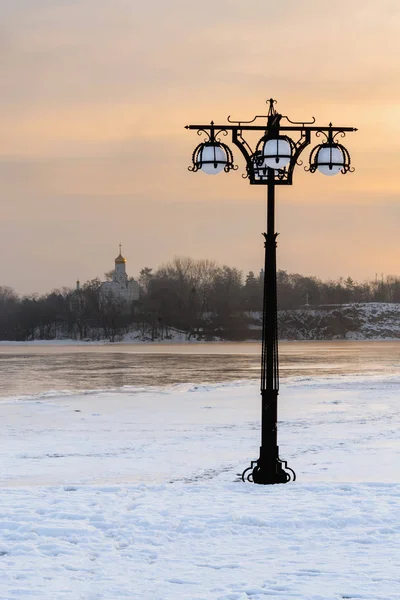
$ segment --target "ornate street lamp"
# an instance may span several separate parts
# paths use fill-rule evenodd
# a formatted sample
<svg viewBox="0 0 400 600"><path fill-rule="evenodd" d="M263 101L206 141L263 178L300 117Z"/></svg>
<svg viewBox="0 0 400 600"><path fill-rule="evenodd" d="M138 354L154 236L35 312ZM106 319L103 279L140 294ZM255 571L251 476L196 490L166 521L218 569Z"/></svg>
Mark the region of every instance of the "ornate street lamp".
<svg viewBox="0 0 400 600"><path fill-rule="evenodd" d="M276 112L274 100L270 98L268 114L255 116L251 121L234 121L227 117L228 125L187 125L187 129L197 130L198 135L206 134L206 139L195 148L189 170L195 172L200 170L208 174L236 169L231 151L227 145L222 143L219 136L231 133L232 141L240 150L246 161L246 172L243 177L248 178L251 185L267 185L267 232L263 233L265 252L261 369L261 439L260 456L242 473L242 479L260 484L286 483L297 478L295 473L279 455L279 448L277 444L277 400L279 388L278 341L276 260L275 203L275 185L291 185L294 167L302 164L298 157L311 142L311 136L314 132L317 137L324 136L326 140L311 151L309 165L304 168L312 173L318 171L326 175L333 175L355 170L350 166L350 156L346 148L336 140L357 129L348 127L333 127L331 123L326 127L316 127L314 117L311 122L294 122ZM259 132L263 135L253 150L244 138L243 132ZM258 124L260 119L266 120L263 125Z"/></svg>
<svg viewBox="0 0 400 600"><path fill-rule="evenodd" d="M218 130L216 134L214 124L212 121L208 130L202 129L198 129L198 135L204 134L208 137L205 141L200 143L195 149L192 156L192 161L193 165L188 168L194 172L201 170L207 174L217 174L223 171L228 172L233 169L235 170L239 167L233 165L233 153L227 145L216 139L220 133L227 135L227 132Z"/></svg>

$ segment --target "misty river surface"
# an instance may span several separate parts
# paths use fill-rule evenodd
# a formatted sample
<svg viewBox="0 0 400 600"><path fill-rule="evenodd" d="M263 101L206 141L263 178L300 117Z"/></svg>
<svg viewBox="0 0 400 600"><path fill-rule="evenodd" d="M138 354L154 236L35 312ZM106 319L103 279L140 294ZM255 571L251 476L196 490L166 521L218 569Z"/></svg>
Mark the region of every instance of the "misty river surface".
<svg viewBox="0 0 400 600"><path fill-rule="evenodd" d="M0 344L0 397L21 396L64 390L106 390L129 386L163 386L181 383L218 383L228 381L258 379L260 371L260 344L251 342L245 343L210 343L166 344L108 344L104 345L42 344ZM318 377L330 375L400 375L400 341L347 341L319 342L281 342L280 347L280 379L293 376Z"/></svg>

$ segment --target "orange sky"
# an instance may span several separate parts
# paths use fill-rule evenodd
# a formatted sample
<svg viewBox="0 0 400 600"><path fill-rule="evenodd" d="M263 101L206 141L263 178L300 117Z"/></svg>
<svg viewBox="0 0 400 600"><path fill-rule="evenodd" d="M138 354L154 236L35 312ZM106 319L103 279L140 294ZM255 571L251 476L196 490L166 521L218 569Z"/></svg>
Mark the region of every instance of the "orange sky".
<svg viewBox="0 0 400 600"><path fill-rule="evenodd" d="M249 6L235 0L193 3L176 0L150 0L145 3L125 0L17 0L0 6L1 77L0 82L0 284L14 287L19 293L42 292L102 275L111 268L121 240L129 274L136 276L143 266L155 267L177 254L210 259L255 272L262 266L265 189L251 186L240 177L245 165L233 147L239 172L211 177L187 172L192 150L199 141L195 133L184 130L185 123L217 121L224 123L228 115L245 120L266 112L265 100L272 96L278 100L277 109L295 120L307 120L314 115L318 123L359 127L359 131L345 138L356 173L330 178L296 169L293 186L277 189L278 268L328 278L350 275L358 280L375 277L375 273L400 274L400 103L400 5L397 0L337 0L334 4L315 0L276 2L254 0Z"/></svg>

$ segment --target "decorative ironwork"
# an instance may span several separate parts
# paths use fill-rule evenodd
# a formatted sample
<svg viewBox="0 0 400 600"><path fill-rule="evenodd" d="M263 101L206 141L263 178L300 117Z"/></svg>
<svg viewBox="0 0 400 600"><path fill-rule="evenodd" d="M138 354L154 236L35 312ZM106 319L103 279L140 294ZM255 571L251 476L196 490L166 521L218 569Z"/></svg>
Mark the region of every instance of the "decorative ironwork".
<svg viewBox="0 0 400 600"><path fill-rule="evenodd" d="M237 170L238 168L234 163L233 154L229 146L221 141L219 137L221 135L228 136L227 130L223 128L219 128L215 131L214 123L211 122L209 131L205 128L199 128L197 132L198 136L204 134L207 136L205 141L201 142L195 149L192 155L192 165L188 167L188 171L196 172L202 169L210 173L214 171L217 173L223 170L228 173L231 170Z"/></svg>
<svg viewBox="0 0 400 600"><path fill-rule="evenodd" d="M255 461L251 461L251 466L245 469L242 474L241 477L243 482L247 481L249 482L253 482L253 471L255 467L256 464L257 466L257 460L253 460Z"/></svg>
<svg viewBox="0 0 400 600"><path fill-rule="evenodd" d="M332 123L327 131L322 130L316 131L316 137L324 136L326 141L314 147L310 154L309 165L305 170L314 173L318 168L327 174L333 174L340 172L344 174L348 172L354 172L354 168L351 165L351 159L348 151L345 146L339 143L336 138L340 136L344 138L346 135L345 131L341 129L334 131L332 129Z"/></svg>
<svg viewBox="0 0 400 600"><path fill-rule="evenodd" d="M296 474L279 455L279 448L277 444L277 402L279 390L278 325L277 315L276 240L278 235L275 231L275 185L292 185L294 167L303 164L299 156L311 142L311 136L315 133L316 137L325 136L326 141L316 146L310 154L309 165L304 168L313 173L318 169L328 174L352 172L348 150L336 139L358 129L347 127L333 127L331 122L327 127L316 127L314 116L311 121L296 122L278 113L275 108L276 101L272 98L267 101L268 115L258 115L247 121L235 121L228 117L226 125L187 125L187 129L197 130L200 135L204 133L208 136L205 142L198 145L193 153L191 171L198 171L206 162L202 160L202 153L205 147L219 148L224 154L217 159L214 154L209 162L214 164L215 168L223 162L225 172L235 169L232 152L218 139L218 135L231 133L233 144L239 149L245 160L246 170L242 177L248 179L251 185L266 185L268 190L267 209L267 231L264 235L265 256L261 363L261 443L259 460L251 461L251 466L243 471L241 480L262 484L285 483L296 480ZM245 132L259 132L261 137L253 149L243 136ZM264 123L258 124L261 119Z"/></svg>
<svg viewBox="0 0 400 600"><path fill-rule="evenodd" d="M261 476L262 471L257 459L251 462L250 467L246 468L241 475L242 482L258 483L262 483L256 480ZM287 461L283 461L278 458L277 461L278 466L283 465L280 471L280 476L282 480L277 482L275 481L270 483L287 483L291 481L293 482L296 481L296 474L293 469L287 466Z"/></svg>

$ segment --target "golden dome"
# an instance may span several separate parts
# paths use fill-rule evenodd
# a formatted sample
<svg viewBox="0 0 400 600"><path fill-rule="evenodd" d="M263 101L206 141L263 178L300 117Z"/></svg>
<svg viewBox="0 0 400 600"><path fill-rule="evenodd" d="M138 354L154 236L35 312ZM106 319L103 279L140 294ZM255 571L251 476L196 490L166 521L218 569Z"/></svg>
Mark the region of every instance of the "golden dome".
<svg viewBox="0 0 400 600"><path fill-rule="evenodd" d="M121 252L115 260L115 264L124 264L126 263L126 259L121 255Z"/></svg>
<svg viewBox="0 0 400 600"><path fill-rule="evenodd" d="M115 260L115 264L124 264L126 263L126 259L122 256L122 246L123 245L119 244L119 250L120 250L119 254Z"/></svg>

